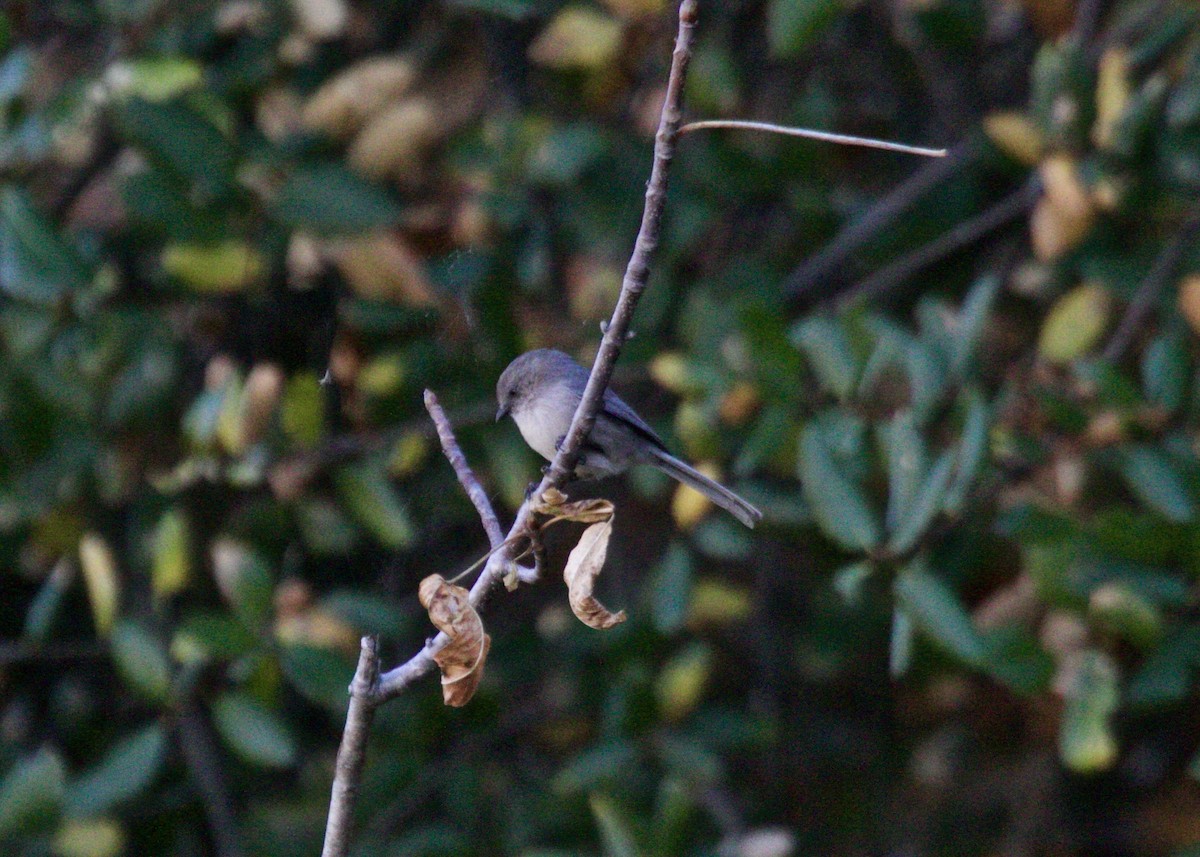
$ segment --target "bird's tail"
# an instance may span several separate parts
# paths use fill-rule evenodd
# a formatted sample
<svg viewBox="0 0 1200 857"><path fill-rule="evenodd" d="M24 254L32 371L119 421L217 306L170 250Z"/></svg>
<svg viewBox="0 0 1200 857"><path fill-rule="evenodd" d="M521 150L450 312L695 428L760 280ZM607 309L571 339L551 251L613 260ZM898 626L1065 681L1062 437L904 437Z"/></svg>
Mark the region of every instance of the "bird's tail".
<svg viewBox="0 0 1200 857"><path fill-rule="evenodd" d="M753 528L763 515L758 509L724 486L718 483L661 449L650 448L651 459L650 463L673 478L705 495L715 504L729 512L747 527Z"/></svg>

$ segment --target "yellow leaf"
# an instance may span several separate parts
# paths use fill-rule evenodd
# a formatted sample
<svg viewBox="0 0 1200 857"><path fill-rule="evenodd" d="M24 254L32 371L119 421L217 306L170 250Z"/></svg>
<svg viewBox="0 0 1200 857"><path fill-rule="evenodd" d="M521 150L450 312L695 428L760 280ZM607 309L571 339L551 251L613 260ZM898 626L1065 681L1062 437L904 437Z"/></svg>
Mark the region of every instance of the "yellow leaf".
<svg viewBox="0 0 1200 857"><path fill-rule="evenodd" d="M157 598L168 597L183 590L189 578L191 565L190 544L186 518L178 509L171 509L160 518L153 535L153 558L151 572L152 589Z"/></svg>
<svg viewBox="0 0 1200 857"><path fill-rule="evenodd" d="M721 625L743 621L749 614L752 607L751 599L745 590L715 579L702 579L694 585L688 607L687 620L689 627L708 625Z"/></svg>
<svg viewBox="0 0 1200 857"><path fill-rule="evenodd" d="M469 601L469 592L464 588L450 584L439 575L432 575L422 580L418 591L419 601L428 612L431 622L450 638L450 642L433 656L442 673L443 698L446 706L461 707L471 700L482 678L484 665L490 648L490 638L484 631L482 620Z"/></svg>
<svg viewBox="0 0 1200 857"><path fill-rule="evenodd" d="M677 526L684 531L690 530L710 511L713 505L708 497L692 488L680 483L676 488L672 501L671 512ZM715 480L719 478L719 471L715 466L709 463L699 463L696 469L705 475Z"/></svg>
<svg viewBox="0 0 1200 857"><path fill-rule="evenodd" d="M1200 334L1200 275L1194 274L1186 277L1182 280L1179 287L1178 304L1181 313L1193 331Z"/></svg>
<svg viewBox="0 0 1200 857"><path fill-rule="evenodd" d="M1096 117L1092 132L1092 140L1098 148L1105 149L1111 144L1114 129L1130 98L1131 92L1128 50L1118 44L1105 50L1099 61L1096 94Z"/></svg>
<svg viewBox="0 0 1200 857"><path fill-rule="evenodd" d="M165 271L197 291L208 293L223 293L239 291L262 277L267 264L262 253L245 242L236 239L212 244L177 243L168 245L162 250L161 263Z"/></svg>
<svg viewBox="0 0 1200 857"><path fill-rule="evenodd" d="M560 70L594 70L609 65L615 60L621 41L621 24L614 18L585 6L573 5L561 10L528 49L532 62Z"/></svg>
<svg viewBox="0 0 1200 857"><path fill-rule="evenodd" d="M1047 315L1039 337L1039 354L1051 363L1062 364L1068 363L1091 350L1099 341L1107 327L1112 300L1103 286L1093 283L1079 286L1061 297Z"/></svg>
<svg viewBox="0 0 1200 857"><path fill-rule="evenodd" d="M1048 197L1043 197L1036 205L1030 219L1030 235L1035 257L1041 262L1052 262L1074 249L1086 238L1091 229L1094 219L1093 213L1070 212L1053 204Z"/></svg>
<svg viewBox="0 0 1200 857"><path fill-rule="evenodd" d="M366 177L379 180L390 178L402 179L420 167L422 156L432 145L440 140L447 130L444 119L430 100L422 97L410 97L393 104L372 117L354 140L347 153L347 159L353 170Z"/></svg>
<svg viewBox="0 0 1200 857"><path fill-rule="evenodd" d="M113 820L101 818L93 819L70 819L65 821L55 834L53 841L53 852L60 857L116 857L124 851L126 838L123 829Z"/></svg>
<svg viewBox="0 0 1200 857"><path fill-rule="evenodd" d="M585 530L578 543L569 555L564 571L564 578L568 587L568 598L572 610L579 619L590 627L603 630L625 621L626 615L623 610L613 614L593 596L594 584L602 569L613 527L611 516L607 520L593 524Z"/></svg>
<svg viewBox="0 0 1200 857"><path fill-rule="evenodd" d="M84 533L79 544L79 555L97 635L107 637L113 626L118 608L119 586L115 557L106 542L96 533Z"/></svg>
<svg viewBox="0 0 1200 857"><path fill-rule="evenodd" d="M690 647L671 661L659 676L655 688L660 712L666 722L677 722L694 709L701 699L711 672L711 652L707 646L697 644Z"/></svg>
<svg viewBox="0 0 1200 857"><path fill-rule="evenodd" d="M1039 162L1044 146L1044 138L1037 126L1026 114L1017 112L998 112L986 116L982 123L984 131L994 144L1006 154L1021 163L1031 166Z"/></svg>
<svg viewBox="0 0 1200 857"><path fill-rule="evenodd" d="M416 79L416 69L407 59L397 56L382 56L362 60L331 79L317 90L306 103L303 110L303 123L308 129L343 139L350 137L374 114L406 93Z"/></svg>

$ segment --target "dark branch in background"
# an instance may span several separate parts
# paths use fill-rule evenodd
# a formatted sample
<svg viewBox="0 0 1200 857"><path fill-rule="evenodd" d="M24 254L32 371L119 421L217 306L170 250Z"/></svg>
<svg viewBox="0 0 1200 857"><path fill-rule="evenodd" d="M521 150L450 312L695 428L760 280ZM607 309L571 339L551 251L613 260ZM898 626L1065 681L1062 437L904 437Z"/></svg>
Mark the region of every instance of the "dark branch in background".
<svg viewBox="0 0 1200 857"><path fill-rule="evenodd" d="M445 454L456 474L460 483L476 508L488 537L492 550L497 548L504 542L504 535L497 516L485 491L470 467L455 438L451 424L432 390L426 390L424 394L424 404L437 429L438 436Z"/></svg>
<svg viewBox="0 0 1200 857"><path fill-rule="evenodd" d="M961 223L933 241L894 261L856 284L838 299L839 307L880 297L903 284L919 271L974 243L997 229L1027 213L1035 204L1041 193L1041 184L1035 175L1020 189L977 216Z"/></svg>
<svg viewBox="0 0 1200 857"><path fill-rule="evenodd" d="M180 747L191 779L203 806L217 857L241 857L245 854L238 829L226 776L220 765L222 755L215 743L207 717L197 701L190 699L184 702L177 719L177 729Z"/></svg>
<svg viewBox="0 0 1200 857"><path fill-rule="evenodd" d="M658 243L666 197L667 179L681 119L682 95L697 17L697 0L682 0L679 9L679 24L668 84L655 141L653 166L648 184L642 220L615 309L608 324L583 395L561 448L532 497L537 498L550 488L563 485L574 468L582 442L590 430L618 356L626 340L633 312L649 277L651 257ZM322 857L344 857L348 853L351 819L361 779L369 730L375 707L402 692L415 680L435 669L433 654L447 643L447 635L440 633L407 662L377 678L377 657L373 639L364 639L339 753ZM508 535L493 551L469 593L470 604L479 609L502 576L513 565L517 548L528 539L533 521L532 500L527 500L519 509ZM444 427L443 441L453 439L448 420L439 424L439 434ZM446 450L453 463L458 449L455 442ZM436 398L431 413L437 422ZM455 464L462 481L465 473Z"/></svg>
<svg viewBox="0 0 1200 857"><path fill-rule="evenodd" d="M1103 359L1113 363L1120 361L1132 343L1139 329L1156 306L1163 290L1175 275L1187 252L1200 233L1200 207L1191 212L1178 231L1158 255L1144 278L1139 285L1118 326L1103 352Z"/></svg>
<svg viewBox="0 0 1200 857"><path fill-rule="evenodd" d="M824 296L830 289L832 279L836 279L855 251L870 242L887 229L913 205L933 189L975 162L979 155L979 146L972 142L964 142L952 148L947 157L936 160L919 170L877 202L862 216L845 227L826 247L799 266L782 284L783 291L793 304L810 299L819 290Z"/></svg>

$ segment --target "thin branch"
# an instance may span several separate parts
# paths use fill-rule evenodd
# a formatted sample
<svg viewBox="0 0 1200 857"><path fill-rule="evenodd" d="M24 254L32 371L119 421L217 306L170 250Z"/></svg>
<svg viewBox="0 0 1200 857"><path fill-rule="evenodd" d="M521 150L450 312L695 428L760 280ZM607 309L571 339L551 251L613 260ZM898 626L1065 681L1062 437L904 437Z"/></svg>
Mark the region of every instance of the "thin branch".
<svg viewBox="0 0 1200 857"><path fill-rule="evenodd" d="M855 146L939 158L947 156L947 149L915 146L877 139L842 134L756 121L744 120L705 120L687 124L677 130L680 135L700 130L717 129L730 129L758 131L805 138L845 145Z"/></svg>
<svg viewBox="0 0 1200 857"><path fill-rule="evenodd" d="M376 707L379 701L375 690L379 674L377 643L374 637L362 637L358 665L350 689L350 700L345 727L337 757L322 857L346 857L349 851L353 813L361 784L370 729Z"/></svg>
<svg viewBox="0 0 1200 857"><path fill-rule="evenodd" d="M1172 279L1200 230L1200 207L1189 215L1180 228L1155 259L1150 269L1139 285L1116 330L1104 349L1103 358L1112 364L1120 361L1132 343L1138 331L1158 302L1162 291Z"/></svg>
<svg viewBox="0 0 1200 857"><path fill-rule="evenodd" d="M185 702L176 721L179 743L190 778L201 800L212 838L215 854L219 857L242 857L245 853L233 809L227 778L220 764L221 755L216 745L206 716L199 704L193 699Z"/></svg>
<svg viewBox="0 0 1200 857"><path fill-rule="evenodd" d="M424 393L424 404L435 425L444 452L456 474L460 483L476 508L493 549L497 548L504 540L504 535L496 513L484 489L470 467L455 438L452 426L433 391L427 389Z"/></svg>
<svg viewBox="0 0 1200 857"><path fill-rule="evenodd" d="M548 488L562 486L574 469L582 442L589 432L621 348L626 340L632 315L649 276L649 263L658 242L666 196L667 177L681 121L683 85L690 56L697 15L697 0L683 0L679 8L679 26L668 84L655 141L654 161L646 193L643 217L617 303L604 335L585 390L561 448L532 497L540 497ZM470 591L469 601L478 610L512 563L515 553L527 532L533 516L531 502L527 500L519 509L506 541L492 554ZM392 698L434 668L433 654L447 643L446 635L440 633L407 662L381 676L375 696L378 702Z"/></svg>
<svg viewBox="0 0 1200 857"><path fill-rule="evenodd" d="M893 262L857 283L838 300L841 306L879 297L903 283L916 273L976 241L1029 211L1036 202L1041 192L1040 182L1034 177L1021 188L982 213L960 224L936 239Z"/></svg>
<svg viewBox="0 0 1200 857"><path fill-rule="evenodd" d="M913 205L933 189L954 176L977 160L981 149L975 142L964 142L952 148L947 157L936 160L916 172L871 206L864 215L843 228L821 251L801 264L782 284L782 289L792 302L802 301L818 290L828 289L830 279L838 274L856 250L869 243L886 230Z"/></svg>

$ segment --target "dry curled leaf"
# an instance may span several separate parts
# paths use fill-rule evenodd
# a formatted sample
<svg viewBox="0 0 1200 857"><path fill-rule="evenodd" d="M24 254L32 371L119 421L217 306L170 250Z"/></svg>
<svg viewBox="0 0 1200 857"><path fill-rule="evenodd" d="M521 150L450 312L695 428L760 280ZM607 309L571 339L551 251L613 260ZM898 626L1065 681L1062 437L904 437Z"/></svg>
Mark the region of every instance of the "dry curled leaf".
<svg viewBox="0 0 1200 857"><path fill-rule="evenodd" d="M610 501L602 499L592 499L569 502L567 496L555 488L549 488L534 506L533 513L551 518L542 527L564 520L587 524L594 524L611 521L616 508Z"/></svg>
<svg viewBox="0 0 1200 857"><path fill-rule="evenodd" d="M484 632L482 620L470 602L468 589L450 584L439 575L431 575L421 582L418 592L419 601L428 612L431 622L450 638L450 642L433 656L442 673L443 698L446 706L461 707L471 700L483 676L483 669L490 646L490 637Z"/></svg>
<svg viewBox="0 0 1200 857"><path fill-rule="evenodd" d="M584 532L578 544L571 551L564 570L564 578L568 587L569 603L574 613L583 622L594 629L605 630L625 621L626 615L623 610L613 614L593 596L594 584L603 567L612 530L611 514L608 519L591 525Z"/></svg>

